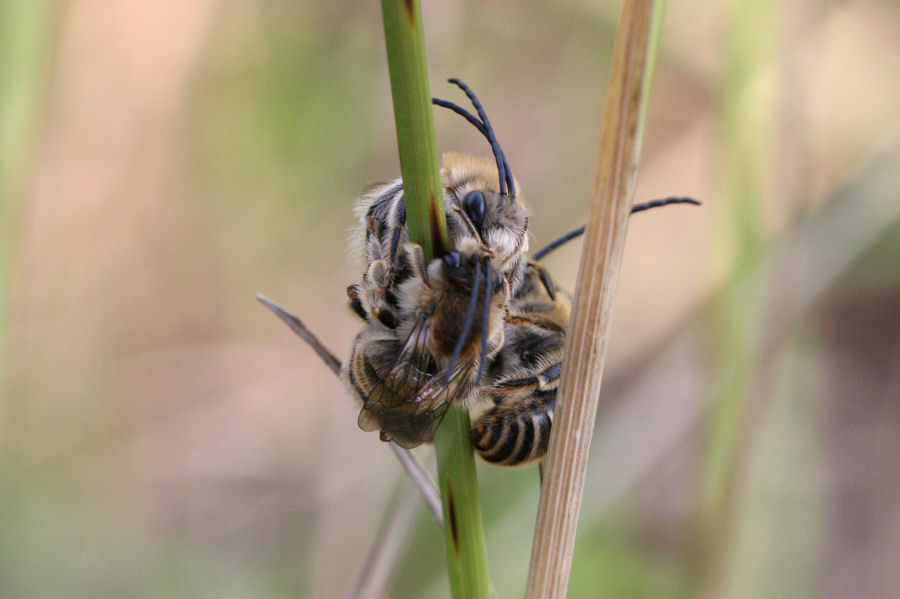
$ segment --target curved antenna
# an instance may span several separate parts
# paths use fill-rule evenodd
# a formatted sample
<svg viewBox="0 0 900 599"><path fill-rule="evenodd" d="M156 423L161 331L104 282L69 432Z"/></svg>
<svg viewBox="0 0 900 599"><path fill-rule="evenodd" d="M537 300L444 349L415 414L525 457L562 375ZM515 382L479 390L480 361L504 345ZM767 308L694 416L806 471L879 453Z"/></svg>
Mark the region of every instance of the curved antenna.
<svg viewBox="0 0 900 599"><path fill-rule="evenodd" d="M467 119L472 125L488 139L490 140L487 130L481 121L465 109L452 102L433 97L431 102L435 105L447 108Z"/></svg>
<svg viewBox="0 0 900 599"><path fill-rule="evenodd" d="M456 104L439 98L432 98L432 104L449 109L465 118L488 140L492 142L491 133L479 119L463 108ZM502 163L498 161L498 171L500 179L500 187L501 193L505 194L504 187L504 183L507 177L507 173L511 173L505 155L501 153ZM513 187L513 196L515 195Z"/></svg>
<svg viewBox="0 0 900 599"><path fill-rule="evenodd" d="M451 102L437 98L432 98L432 104L449 109L465 118L489 141L496 160L498 170L500 193L504 195L510 195L515 197L515 188L511 171L505 156L495 135L488 118L478 98L465 83L456 78L452 78L447 81L460 87L472 102L478 114L478 118L463 108Z"/></svg>
<svg viewBox="0 0 900 599"><path fill-rule="evenodd" d="M582 226L569 232L548 244L544 247L535 253L532 257L535 261L539 261L548 254L568 242L582 235L586 228Z"/></svg>
<svg viewBox="0 0 900 599"><path fill-rule="evenodd" d="M431 102L436 105L447 108L467 119L491 144L497 165L498 169L500 193L505 196L507 192L505 184L507 177L507 172L509 168L504 155L500 152L499 157L497 151L499 146L495 147L491 132L487 128L481 121L466 110L458 105L448 101L433 97Z"/></svg>
<svg viewBox="0 0 900 599"><path fill-rule="evenodd" d="M477 97L471 89L463 82L457 78L452 78L447 81L456 85L463 90L474 106L489 136L489 140L491 144L498 161L498 171L499 169L499 163L502 162L503 168L508 189L511 196L515 197L515 190L511 172L508 167L505 156L493 130L486 113Z"/></svg>
<svg viewBox="0 0 900 599"><path fill-rule="evenodd" d="M690 204L700 206L701 202L695 199L688 197L666 197L668 198L659 199L633 205L630 211L631 214L655 208L673 204Z"/></svg>
<svg viewBox="0 0 900 599"><path fill-rule="evenodd" d="M670 197L633 205L629 214L633 214L654 208L660 207L673 204L684 204L701 205L701 202L695 199L686 197ZM586 228L583 226L569 232L545 246L532 256L535 261L539 261L545 256L566 243L582 235Z"/></svg>

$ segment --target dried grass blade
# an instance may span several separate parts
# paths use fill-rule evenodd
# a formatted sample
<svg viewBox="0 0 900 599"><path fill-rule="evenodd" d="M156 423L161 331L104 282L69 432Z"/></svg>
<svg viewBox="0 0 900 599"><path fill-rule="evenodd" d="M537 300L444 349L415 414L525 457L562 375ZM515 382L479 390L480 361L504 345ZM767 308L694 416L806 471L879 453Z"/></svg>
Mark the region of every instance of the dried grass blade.
<svg viewBox="0 0 900 599"><path fill-rule="evenodd" d="M440 500L440 495L433 479L427 469L410 450L398 446L390 442L391 447L415 485L420 491L429 509L435 517L439 527L443 526L442 508ZM271 310L311 347L336 376L340 376L341 364L340 360L320 342L316 335L297 317L275 302L261 294L257 294L257 299Z"/></svg>
<svg viewBox="0 0 900 599"><path fill-rule="evenodd" d="M593 432L611 316L635 184L646 95L649 85L653 31L661 24L662 3L651 0L626 0L623 6L614 49L613 62L603 115L599 155L579 268L567 347L540 501L526 594L529 599L549 599L566 597L591 437Z"/></svg>

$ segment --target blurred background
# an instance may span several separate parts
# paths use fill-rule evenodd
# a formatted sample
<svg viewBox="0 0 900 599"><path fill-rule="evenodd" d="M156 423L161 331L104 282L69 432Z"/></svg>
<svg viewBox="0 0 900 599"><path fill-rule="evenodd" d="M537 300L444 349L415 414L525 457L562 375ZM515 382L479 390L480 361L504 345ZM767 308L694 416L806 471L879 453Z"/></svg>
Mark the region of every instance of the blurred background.
<svg viewBox="0 0 900 599"><path fill-rule="evenodd" d="M0 6L0 584L1 597L448 597L441 535L386 446L356 428L357 409L330 370L253 296L262 291L301 317L342 357L360 324L345 306L345 289L362 271L347 250L353 203L364 184L399 175L380 11L377 3L183 0L179 2L4 0ZM900 20L899 3L885 0L700 3L669 1L649 111L636 201L683 194L704 200L701 208L677 206L637 215L631 221L569 595L573 597L895 597L900 581ZM529 206L533 249L584 222L619 3L447 1L425 3L425 20L433 94L461 103L461 93L443 80L456 75L470 84L483 100ZM539 489L536 469L501 470L479 463L491 577L500 597L522 596ZM462 119L443 110L435 114L439 148L487 155L490 149ZM573 289L580 245L573 242L545 260L562 285Z"/></svg>

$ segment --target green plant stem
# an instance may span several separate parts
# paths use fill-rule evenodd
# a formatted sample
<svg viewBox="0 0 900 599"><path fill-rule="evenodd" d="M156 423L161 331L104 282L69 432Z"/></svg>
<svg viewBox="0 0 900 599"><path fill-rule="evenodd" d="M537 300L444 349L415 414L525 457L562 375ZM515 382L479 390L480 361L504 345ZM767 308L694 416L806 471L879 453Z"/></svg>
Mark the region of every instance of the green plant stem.
<svg viewBox="0 0 900 599"><path fill-rule="evenodd" d="M449 247L444 210L426 59L421 11L419 0L381 0L392 93L410 239L422 247L428 261ZM473 453L469 437L469 418L466 410L450 409L435 436L439 483L442 499L449 579L454 598L489 598L489 589L481 510Z"/></svg>
<svg viewBox="0 0 900 599"><path fill-rule="evenodd" d="M442 253L441 249L449 246L443 206L438 156L429 84L420 6L418 0L382 0L382 7L393 103L407 214L407 223L410 239L421 246L428 260Z"/></svg>
<svg viewBox="0 0 900 599"><path fill-rule="evenodd" d="M464 409L451 408L434 436L437 455L439 483L442 492L445 540L449 575L453 598L489 597L489 586L480 502L473 452L469 441L470 421L468 411Z"/></svg>

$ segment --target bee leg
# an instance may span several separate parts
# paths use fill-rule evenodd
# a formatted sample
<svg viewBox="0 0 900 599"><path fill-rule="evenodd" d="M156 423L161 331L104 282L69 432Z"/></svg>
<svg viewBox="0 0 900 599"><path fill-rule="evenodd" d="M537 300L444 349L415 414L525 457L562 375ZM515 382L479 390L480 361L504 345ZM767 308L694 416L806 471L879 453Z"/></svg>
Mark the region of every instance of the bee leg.
<svg viewBox="0 0 900 599"><path fill-rule="evenodd" d="M417 244L411 242L406 244L404 248L406 252L414 274L418 277L427 285L430 283L427 271L427 266L422 248Z"/></svg>
<svg viewBox="0 0 900 599"><path fill-rule="evenodd" d="M564 329L557 323L540 314L521 312L514 312L510 311L504 321L508 324L522 326L532 326L547 331L555 333L565 333Z"/></svg>
<svg viewBox="0 0 900 599"><path fill-rule="evenodd" d="M392 329L397 327L397 317L391 305L393 294L387 268L383 260L375 260L369 266L364 276L365 281L369 282L368 289L368 297L360 298L360 307L365 313L367 307L370 314L385 326Z"/></svg>
<svg viewBox="0 0 900 599"><path fill-rule="evenodd" d="M390 262L394 271L398 271L401 267L400 260L400 243L401 235L404 231L404 227L397 227L393 232L391 238L389 250ZM404 220L405 222L405 215Z"/></svg>
<svg viewBox="0 0 900 599"><path fill-rule="evenodd" d="M630 212L632 214L654 208L675 204L684 204L701 205L701 202L695 199L687 197L670 197L632 205ZM548 244L540 250L536 252L532 255L533 260L538 261L559 247L572 240L582 235L585 231L585 227L582 226L565 234L561 237Z"/></svg>
<svg viewBox="0 0 900 599"><path fill-rule="evenodd" d="M481 239L481 235L478 229L473 225L469 216L463 209L457 205L452 208L460 217L459 219L466 228L470 236L475 239Z"/></svg>
<svg viewBox="0 0 900 599"><path fill-rule="evenodd" d="M547 270L543 268L543 266L535 262L529 262L526 267L526 277L533 273L536 273L540 282L545 290L551 301L556 301L556 296L552 280Z"/></svg>
<svg viewBox="0 0 900 599"><path fill-rule="evenodd" d="M381 294L388 285L388 271L383 260L373 260L364 275L364 279L374 284L377 288Z"/></svg>
<svg viewBox="0 0 900 599"><path fill-rule="evenodd" d="M480 262L475 262L475 275L463 325L461 333L456 342L446 369L447 382L448 382L462 350L463 345L468 337L474 323L478 292L479 292L483 276ZM445 261L456 252L451 252L444 256Z"/></svg>
<svg viewBox="0 0 900 599"><path fill-rule="evenodd" d="M488 343L488 338L490 311L489 307L493 290L495 286L491 270L491 263L489 258L484 258L485 275L484 296L482 306L482 315L481 344L478 368L475 381L476 385L480 382L487 361Z"/></svg>
<svg viewBox="0 0 900 599"><path fill-rule="evenodd" d="M364 307L360 298L360 293L359 284L354 284L347 287L347 294L350 308L364 321L368 321L369 317Z"/></svg>
<svg viewBox="0 0 900 599"><path fill-rule="evenodd" d="M553 284L547 271L542 267L538 267L538 273L542 284L547 292L548 295L552 301L556 301L556 295L554 291Z"/></svg>
<svg viewBox="0 0 900 599"><path fill-rule="evenodd" d="M540 485L542 489L544 478L544 466L545 462L543 459L538 465L538 469L540 484Z"/></svg>

